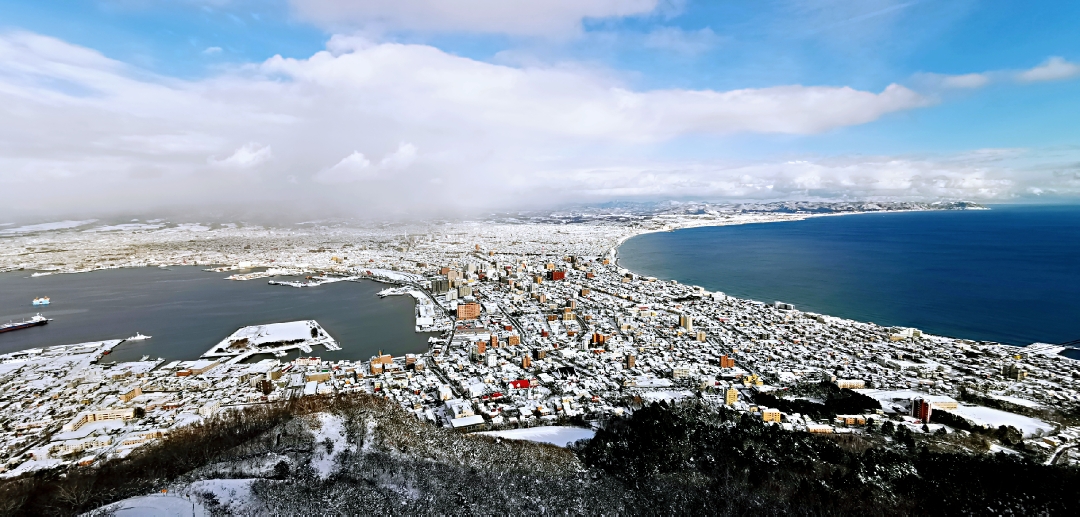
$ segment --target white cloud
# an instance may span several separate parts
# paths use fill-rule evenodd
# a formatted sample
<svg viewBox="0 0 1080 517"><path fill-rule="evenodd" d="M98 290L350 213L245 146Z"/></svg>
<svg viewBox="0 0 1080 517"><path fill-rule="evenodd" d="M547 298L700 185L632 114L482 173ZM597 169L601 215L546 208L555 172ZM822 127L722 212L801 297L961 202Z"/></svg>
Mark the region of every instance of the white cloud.
<svg viewBox="0 0 1080 517"><path fill-rule="evenodd" d="M685 185L709 184L713 169L685 166L676 158L664 157L664 144L686 136L746 133L812 134L873 121L885 115L926 105L927 99L897 84L875 93L851 88L795 85L726 91L698 90L633 90L607 72L567 66L501 66L452 55L429 46L377 43L357 38L334 38L325 50L305 59L272 58L195 81L158 77L67 42L28 33L0 34L0 101L6 120L0 127L0 182L27 193L0 206L0 213L60 207L93 211L111 209L121 198L129 210L162 204L278 206L279 200L305 200L300 205L326 210L440 209L458 203L465 206L552 201L573 197L579 185L587 192L655 191L672 193L664 178L678 178ZM640 163L655 163L655 172L613 176L579 172L609 168L641 169ZM581 185L575 179L596 176L604 182ZM717 186L685 192L729 192ZM482 202L476 199L478 184L486 189Z"/></svg>
<svg viewBox="0 0 1080 517"><path fill-rule="evenodd" d="M402 142L399 145L397 150L383 158L380 163L381 168L393 170L399 170L408 168L415 160L419 151L416 146L410 143Z"/></svg>
<svg viewBox="0 0 1080 517"><path fill-rule="evenodd" d="M302 18L333 29L357 26L372 29L442 32L449 31L461 31L536 36L564 36L580 33L582 20L586 18L606 18L648 14L657 9L660 0L371 0L357 1L347 0L289 0L294 10Z"/></svg>
<svg viewBox="0 0 1080 517"><path fill-rule="evenodd" d="M371 163L363 154L357 151L353 151L352 153L341 160L336 165L318 172L312 178L317 182L327 184L339 184L352 183L366 179L370 179L374 176L369 171Z"/></svg>
<svg viewBox="0 0 1080 517"><path fill-rule="evenodd" d="M1080 65L1069 62L1060 57L1051 57L1044 63L1031 69L1021 72L1016 76L1020 81L1029 82L1051 81L1069 78L1080 75Z"/></svg>
<svg viewBox="0 0 1080 517"><path fill-rule="evenodd" d="M213 55L218 54L222 52L222 47L213 46L205 49L201 52L205 55Z"/></svg>
<svg viewBox="0 0 1080 517"><path fill-rule="evenodd" d="M816 199L889 199L912 200L962 199L980 201L999 201L1024 197L1032 193L1072 196L1080 195L1080 167L1076 163L1047 161L1038 153L1020 149L987 149L966 153L942 156L843 156L745 164L716 162L632 164L579 169L572 171L550 171L538 178L538 185L559 185L559 189L572 193L584 202L621 197L741 199L751 200ZM1078 154L1074 151L1068 159L1075 160Z"/></svg>
<svg viewBox="0 0 1080 517"><path fill-rule="evenodd" d="M244 145L235 150L231 155L223 159L217 159L211 156L208 160L212 165L231 168L248 169L255 167L266 162L272 158L272 151L270 145L263 145L252 142Z"/></svg>
<svg viewBox="0 0 1080 517"><path fill-rule="evenodd" d="M986 74L974 73L959 75L949 75L941 76L941 82L943 86L947 88L966 89L976 89L987 85L990 81L990 77Z"/></svg>
<svg viewBox="0 0 1080 517"><path fill-rule="evenodd" d="M662 27L644 35L643 44L646 48L668 50L689 55L698 54L712 49L720 42L720 38L708 27L694 31L685 31L676 27Z"/></svg>
<svg viewBox="0 0 1080 517"><path fill-rule="evenodd" d="M401 142L396 150L388 154L379 162L378 166L373 166L370 160L363 154L358 151L354 151L332 167L320 171L311 178L316 182L326 184L344 184L367 180L386 178L385 171L398 171L406 169L415 161L419 150L415 145L405 142Z"/></svg>

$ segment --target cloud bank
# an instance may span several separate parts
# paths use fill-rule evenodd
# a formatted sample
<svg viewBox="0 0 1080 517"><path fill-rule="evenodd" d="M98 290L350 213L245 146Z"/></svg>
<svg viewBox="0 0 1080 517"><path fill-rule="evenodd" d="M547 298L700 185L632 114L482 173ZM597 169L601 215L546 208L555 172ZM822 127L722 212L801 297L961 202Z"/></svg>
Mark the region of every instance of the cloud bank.
<svg viewBox="0 0 1080 517"><path fill-rule="evenodd" d="M1008 167L900 159L745 164L694 162L664 156L663 146L687 137L711 139L741 133L805 135L871 122L889 114L924 107L931 101L912 90L894 83L877 92L844 87L795 85L725 91L672 89L636 90L606 72L567 66L503 66L451 55L430 46L374 42L356 37L333 37L325 50L302 60L280 57L236 66L206 79L189 81L157 76L64 41L26 32L0 35L0 179L23 194L0 207L7 214L51 213L59 208L82 212L200 206L257 206L281 212L302 207L359 215L412 213L420 216L446 210L527 207L569 200L600 200L614 196L876 196L1000 198L1023 194L1031 186ZM1043 192L1077 188L1067 174L1045 178ZM597 3L614 9L636 3Z"/></svg>

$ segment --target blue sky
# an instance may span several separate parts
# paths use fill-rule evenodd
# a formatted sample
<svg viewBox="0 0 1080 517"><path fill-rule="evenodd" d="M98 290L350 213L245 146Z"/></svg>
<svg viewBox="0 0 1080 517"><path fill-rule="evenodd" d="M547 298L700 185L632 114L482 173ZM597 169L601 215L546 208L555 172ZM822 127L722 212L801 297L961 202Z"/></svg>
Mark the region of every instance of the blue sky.
<svg viewBox="0 0 1080 517"><path fill-rule="evenodd" d="M81 138L92 144L55 152L38 139L39 156L11 136L6 150L8 180L34 182L59 177L96 186L140 177L143 192L198 191L205 180L254 184L259 197L278 198L290 191L336 186L327 203L338 206L363 197L356 184L405 182L443 191L469 174L506 187L500 193L530 203L634 197L790 198L855 196L933 199L959 197L990 201L1071 200L1080 192L1080 30L1080 3L1067 1L931 0L553 0L549 2L404 0L139 0L49 1L7 0L0 7L9 73L4 75L22 111L13 124L39 124L13 134L49 134L48 124L75 125L68 112L109 119ZM227 108L236 111L228 120L154 112L132 98L150 101L157 94L197 111ZM116 143L151 138L162 149L146 150ZM78 58L78 73L58 65L85 51L102 58ZM271 125L237 123L256 114L276 117ZM276 87L304 102L288 103L267 93ZM424 72L447 77L448 85L433 81ZM307 137L318 142L299 148Z"/></svg>

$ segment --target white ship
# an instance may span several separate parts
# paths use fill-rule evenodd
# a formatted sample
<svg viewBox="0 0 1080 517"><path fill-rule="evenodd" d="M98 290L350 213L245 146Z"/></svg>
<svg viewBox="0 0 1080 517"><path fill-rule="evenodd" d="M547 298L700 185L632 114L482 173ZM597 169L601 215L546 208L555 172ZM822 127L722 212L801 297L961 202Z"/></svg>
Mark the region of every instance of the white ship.
<svg viewBox="0 0 1080 517"><path fill-rule="evenodd" d="M40 297L36 298L32 301L32 305L37 306L42 306L49 305L51 302L49 297Z"/></svg>
<svg viewBox="0 0 1080 517"><path fill-rule="evenodd" d="M142 335L141 333L137 332L134 336L127 338L126 341L139 341L144 340L151 339L152 336Z"/></svg>

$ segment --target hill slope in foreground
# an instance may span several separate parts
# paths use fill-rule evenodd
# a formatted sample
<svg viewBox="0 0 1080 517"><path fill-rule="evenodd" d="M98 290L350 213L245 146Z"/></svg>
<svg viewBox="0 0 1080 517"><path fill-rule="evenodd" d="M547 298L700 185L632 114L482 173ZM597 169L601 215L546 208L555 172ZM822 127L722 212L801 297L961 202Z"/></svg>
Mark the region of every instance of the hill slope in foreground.
<svg viewBox="0 0 1080 517"><path fill-rule="evenodd" d="M786 431L733 412L696 403L671 407L661 404L648 406L598 432L593 440L566 448L487 436L468 436L420 423L393 403L369 395L319 399L300 399L288 405L266 406L228 413L208 423L180 431L162 443L124 459L65 472L46 472L0 483L0 512L11 515L96 514L143 515L155 511L189 514L191 507L211 515L412 514L669 514L677 512L720 514L797 514L1054 513L1075 512L1080 502L1072 489L1080 479L1077 470L1042 465L1008 454L973 455L934 451L901 428L881 446L853 436L820 436Z"/></svg>

